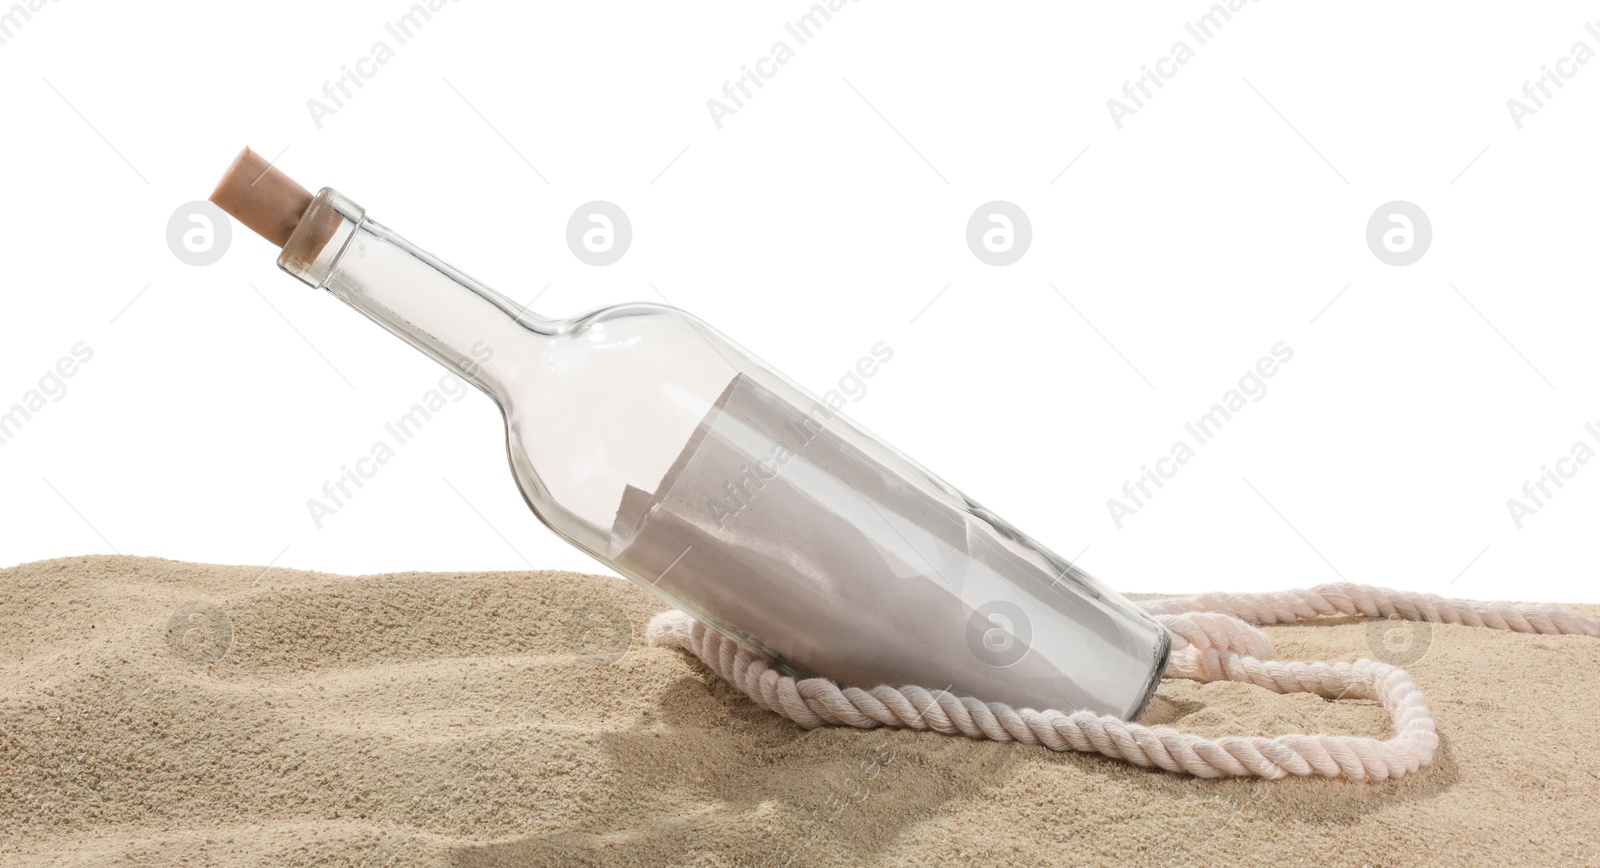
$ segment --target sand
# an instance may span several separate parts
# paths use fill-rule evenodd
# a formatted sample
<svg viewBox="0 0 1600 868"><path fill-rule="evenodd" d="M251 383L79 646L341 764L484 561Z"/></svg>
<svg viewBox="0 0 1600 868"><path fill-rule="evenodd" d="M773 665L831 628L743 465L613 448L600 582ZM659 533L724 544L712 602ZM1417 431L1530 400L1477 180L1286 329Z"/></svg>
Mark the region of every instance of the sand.
<svg viewBox="0 0 1600 868"><path fill-rule="evenodd" d="M98 555L33 563L0 571L0 860L10 864L127 865L629 865L1259 864L1600 863L1600 641L1578 637L1538 637L1446 626L1424 631L1407 667L1430 701L1443 741L1436 763L1399 783L1204 781L1099 758L922 733L801 728L761 711L680 652L644 647L644 623L664 604L621 579L565 573L339 575ZM1251 686L1167 681L1143 719L1213 735L1332 731L1384 736L1387 720L1372 704L1273 694ZM1280 658L1346 660L1372 655L1366 621L1269 628Z"/></svg>

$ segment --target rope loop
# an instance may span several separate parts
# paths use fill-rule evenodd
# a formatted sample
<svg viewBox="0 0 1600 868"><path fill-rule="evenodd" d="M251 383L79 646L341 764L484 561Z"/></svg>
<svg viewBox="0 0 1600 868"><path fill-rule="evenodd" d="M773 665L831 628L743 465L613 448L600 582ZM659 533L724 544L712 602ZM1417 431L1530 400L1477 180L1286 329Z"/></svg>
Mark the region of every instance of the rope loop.
<svg viewBox="0 0 1600 868"><path fill-rule="evenodd" d="M649 645L686 650L760 706L809 729L826 725L862 728L894 727L1106 755L1138 765L1207 778L1255 776L1270 779L1313 776L1373 781L1395 780L1432 762L1440 740L1423 696L1404 670L1365 658L1352 663L1273 660L1270 638L1254 625L1279 625L1333 616L1358 616L1453 624L1524 633L1600 636L1600 621L1557 606L1461 600L1338 582L1308 589L1256 594L1209 594L1140 604L1173 634L1173 651L1165 676L1202 682L1239 681L1280 693L1309 692L1331 699L1349 698L1379 701L1392 720L1392 735L1385 739L1329 734L1206 738L1165 726L1147 726L1089 712L1025 709L913 686L841 687L826 678L797 679L779 672L765 660L680 610L657 614L646 629Z"/></svg>

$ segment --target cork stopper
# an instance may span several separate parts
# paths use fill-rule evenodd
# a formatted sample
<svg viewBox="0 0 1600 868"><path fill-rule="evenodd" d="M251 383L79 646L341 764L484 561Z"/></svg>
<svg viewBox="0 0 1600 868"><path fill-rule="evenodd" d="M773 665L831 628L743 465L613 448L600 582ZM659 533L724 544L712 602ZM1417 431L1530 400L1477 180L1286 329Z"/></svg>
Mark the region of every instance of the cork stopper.
<svg viewBox="0 0 1600 868"><path fill-rule="evenodd" d="M285 246L313 200L313 195L247 146L234 160L208 199L250 229L280 248Z"/></svg>

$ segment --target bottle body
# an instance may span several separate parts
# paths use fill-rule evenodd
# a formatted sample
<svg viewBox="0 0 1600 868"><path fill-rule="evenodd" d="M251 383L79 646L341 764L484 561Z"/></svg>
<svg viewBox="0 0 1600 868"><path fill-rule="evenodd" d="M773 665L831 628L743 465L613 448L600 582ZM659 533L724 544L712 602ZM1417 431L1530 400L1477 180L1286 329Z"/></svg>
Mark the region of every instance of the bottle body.
<svg viewBox="0 0 1600 868"><path fill-rule="evenodd" d="M1155 690L1170 647L1168 633L1144 612L861 428L697 318L674 308L643 304L614 306L565 320L539 318L399 238L334 191L322 191L308 213L306 238L291 238L279 263L293 275L334 295L476 384L502 407L512 472L533 513L564 539L798 676L823 675L850 687L915 684L1023 707L1084 709L1131 719Z"/></svg>

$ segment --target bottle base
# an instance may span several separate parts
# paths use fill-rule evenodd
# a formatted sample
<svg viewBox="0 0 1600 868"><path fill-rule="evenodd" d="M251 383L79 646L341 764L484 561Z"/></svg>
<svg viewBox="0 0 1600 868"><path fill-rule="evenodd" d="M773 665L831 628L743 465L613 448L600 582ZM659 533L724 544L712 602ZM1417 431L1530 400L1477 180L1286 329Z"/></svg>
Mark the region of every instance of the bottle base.
<svg viewBox="0 0 1600 868"><path fill-rule="evenodd" d="M1172 641L1170 632L1163 628L1160 635L1157 662L1137 703L1123 719L1129 722L1135 722L1144 711L1158 690L1171 656Z"/></svg>

